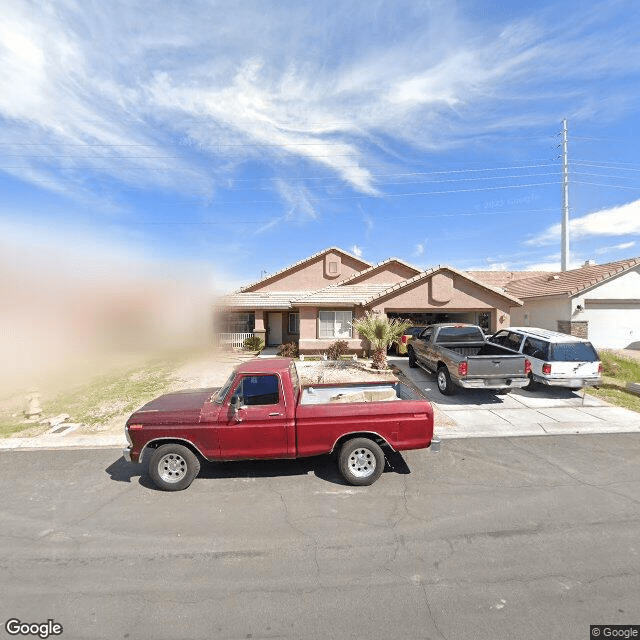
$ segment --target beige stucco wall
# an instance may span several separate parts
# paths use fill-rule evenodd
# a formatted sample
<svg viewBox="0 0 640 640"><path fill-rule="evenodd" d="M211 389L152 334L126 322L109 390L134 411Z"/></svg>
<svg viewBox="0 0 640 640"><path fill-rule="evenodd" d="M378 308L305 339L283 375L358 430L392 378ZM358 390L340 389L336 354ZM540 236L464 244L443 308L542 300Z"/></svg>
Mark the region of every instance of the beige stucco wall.
<svg viewBox="0 0 640 640"><path fill-rule="evenodd" d="M300 330L299 349L301 353L309 354L322 353L337 339L321 339L318 337L319 327L319 311L326 310L336 310L336 307L300 307ZM360 338L354 329L352 339L346 340L350 351L359 353L369 347L367 341ZM358 319L364 315L364 309L358 307L352 310L354 320Z"/></svg>
<svg viewBox="0 0 640 640"><path fill-rule="evenodd" d="M370 272L360 277L355 278L348 284L360 284L364 283L385 284L394 284L417 275L415 271L403 264L392 262Z"/></svg>
<svg viewBox="0 0 640 640"><path fill-rule="evenodd" d="M365 269L368 266L346 255L335 252L329 252L328 254L318 257L311 262L295 267L290 271L247 289L247 291L313 291L341 281ZM332 260L338 263L338 271L336 276L328 274L326 266Z"/></svg>
<svg viewBox="0 0 640 640"><path fill-rule="evenodd" d="M509 326L511 309L508 300L469 281L454 274L447 274L451 281L452 287L443 286L444 280L436 283L438 301L434 299L432 278L427 278L396 294L392 294L378 301L373 305L372 310L382 313L391 312L406 313L422 311L427 312L447 312L452 313L474 311L492 311L492 331ZM442 301L444 297L449 297L448 301Z"/></svg>
<svg viewBox="0 0 640 640"><path fill-rule="evenodd" d="M565 296L542 298L535 298L524 300L524 306L519 308L511 308L511 326L536 327L556 331L558 330L558 320L571 320L571 301Z"/></svg>

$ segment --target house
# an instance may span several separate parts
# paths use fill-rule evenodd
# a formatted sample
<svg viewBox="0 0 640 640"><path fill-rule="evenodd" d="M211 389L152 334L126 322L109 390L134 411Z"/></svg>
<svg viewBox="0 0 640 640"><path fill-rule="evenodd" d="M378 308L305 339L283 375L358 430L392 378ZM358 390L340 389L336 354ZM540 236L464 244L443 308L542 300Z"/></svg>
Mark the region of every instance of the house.
<svg viewBox="0 0 640 640"><path fill-rule="evenodd" d="M482 281L502 287L507 293L524 303L510 309L512 326L528 326L544 328L586 338L598 347L621 348L640 348L640 258L631 258L599 265L589 261L579 268L563 272L474 272L469 274Z"/></svg>
<svg viewBox="0 0 640 640"><path fill-rule="evenodd" d="M425 271L397 258L391 258L375 265L337 247L330 247L224 297L217 304L217 328L218 342L240 346L246 337L253 335L263 338L268 346L296 340L302 353L321 353L335 340L346 340L351 352L360 352L368 347L367 341L360 338L351 323L370 311L393 317L409 318L416 323L443 321L474 322L494 331L509 325L511 309L516 309L523 304L518 298L502 289L482 282L468 274L446 265L434 267Z"/></svg>

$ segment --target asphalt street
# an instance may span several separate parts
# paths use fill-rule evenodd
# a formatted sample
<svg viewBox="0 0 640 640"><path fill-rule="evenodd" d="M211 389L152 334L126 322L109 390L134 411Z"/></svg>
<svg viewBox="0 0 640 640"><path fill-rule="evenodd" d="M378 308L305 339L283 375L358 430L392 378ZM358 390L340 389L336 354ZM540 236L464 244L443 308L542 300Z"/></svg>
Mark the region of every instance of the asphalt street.
<svg viewBox="0 0 640 640"><path fill-rule="evenodd" d="M461 439L446 441L438 455L422 450L394 457L387 472L370 488L344 486L332 459L208 464L188 490L169 494L154 490L138 466L125 463L118 450L0 451L1 587L2 628L11 617L28 623L52 619L63 626L62 638L171 638L303 638L556 639L588 639L590 623L640 624L640 434Z"/></svg>

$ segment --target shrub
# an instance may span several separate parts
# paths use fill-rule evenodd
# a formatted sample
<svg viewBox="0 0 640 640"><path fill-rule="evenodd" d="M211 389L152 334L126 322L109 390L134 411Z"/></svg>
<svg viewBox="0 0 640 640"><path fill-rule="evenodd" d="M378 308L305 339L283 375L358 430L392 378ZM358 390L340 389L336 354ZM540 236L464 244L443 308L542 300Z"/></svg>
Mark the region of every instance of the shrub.
<svg viewBox="0 0 640 640"><path fill-rule="evenodd" d="M290 341L290 342L283 344L280 349L278 353L279 356L286 357L294 358L298 356L298 343L295 341Z"/></svg>
<svg viewBox="0 0 640 640"><path fill-rule="evenodd" d="M373 369L382 369L386 368L386 351L389 346L400 339L404 332L411 324L406 321L398 321L394 319L389 319L385 317L371 312L367 312L364 317L352 324L361 336L367 339L371 346L373 352L372 365Z"/></svg>
<svg viewBox="0 0 640 640"><path fill-rule="evenodd" d="M264 347L264 341L259 337L254 335L246 338L243 344L243 349L247 351L261 351Z"/></svg>
<svg viewBox="0 0 640 640"><path fill-rule="evenodd" d="M333 343L328 347L327 351L327 355L328 359L333 360L339 360L341 356L347 354L348 350L348 345L347 341L342 340L338 340Z"/></svg>

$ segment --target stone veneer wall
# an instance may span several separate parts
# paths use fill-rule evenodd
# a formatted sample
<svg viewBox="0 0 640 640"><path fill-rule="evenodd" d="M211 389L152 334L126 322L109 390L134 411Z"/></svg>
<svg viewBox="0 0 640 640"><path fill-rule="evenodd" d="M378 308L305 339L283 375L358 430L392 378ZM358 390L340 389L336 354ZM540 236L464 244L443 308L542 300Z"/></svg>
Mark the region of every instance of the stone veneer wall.
<svg viewBox="0 0 640 640"><path fill-rule="evenodd" d="M558 320L558 331L566 334L585 339L588 339L588 321L564 321Z"/></svg>

